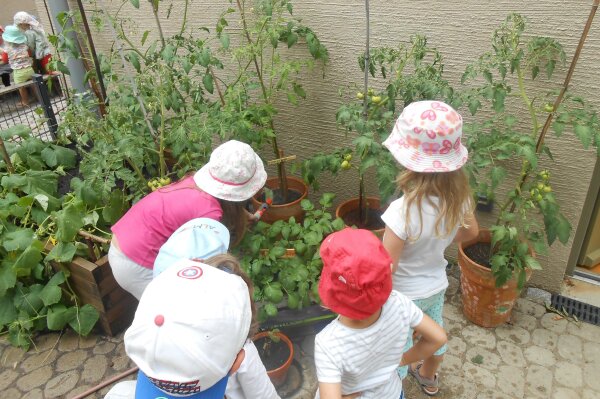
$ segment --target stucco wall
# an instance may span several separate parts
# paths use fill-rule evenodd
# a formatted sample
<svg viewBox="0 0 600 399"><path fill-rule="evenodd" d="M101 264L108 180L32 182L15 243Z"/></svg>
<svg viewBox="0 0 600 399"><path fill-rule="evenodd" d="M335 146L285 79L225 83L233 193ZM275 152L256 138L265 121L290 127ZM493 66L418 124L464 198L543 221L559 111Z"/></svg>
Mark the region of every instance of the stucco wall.
<svg viewBox="0 0 600 399"><path fill-rule="evenodd" d="M569 60L573 54L590 8L590 0L498 0L493 2L469 0L455 1L420 1L396 2L373 0L371 4L371 23L372 45L395 45L398 41L407 42L412 34L423 33L428 37L430 44L439 48L445 57L446 77L456 86L466 65L488 48L492 32L510 11L516 11L529 18L529 34L554 36L563 44ZM360 82L362 77L355 58L363 50L365 17L363 1L335 1L301 0L294 3L294 13L315 30L330 52L330 62L323 81L320 70L313 71L304 84L309 98L297 108L283 104L276 124L281 142L289 153L295 153L301 158L314 153L316 149L328 150L345 141L344 132L335 128L335 112L341 101L337 94L338 88L352 82ZM550 166L553 177L555 191L566 215L576 229L596 158L593 152L580 150L581 145L570 135L559 139L549 138L548 143L557 161ZM572 82L572 88L600 106L600 16L593 26ZM535 274L532 283L552 291L558 291L562 280L571 246L555 244L548 257L541 258L544 270ZM193 1L189 14L193 26L207 26L213 28L218 14L230 4L226 1ZM323 181L322 189L338 193L338 200L356 195L357 183L351 173L344 173L339 178ZM142 28L132 31L132 37L154 26L149 4L143 0L140 12L126 4L121 13L131 18ZM164 22L167 35L178 30L183 0L174 0L170 20ZM111 39L106 31L94 37L99 49L106 48ZM565 67L554 76L555 82L562 82L566 71ZM114 10L122 2L105 0L109 10ZM481 225L489 224L491 215L481 215ZM235 18L231 18L231 33L236 34ZM43 7L42 0L36 0L38 7ZM163 1L163 10L171 2Z"/></svg>
<svg viewBox="0 0 600 399"><path fill-rule="evenodd" d="M42 8L37 9L35 0L1 0L0 4L0 25L8 25L13 23L13 17L16 12L21 11L25 11L37 17L43 13L45 13L45 9L43 7L43 3L41 4Z"/></svg>

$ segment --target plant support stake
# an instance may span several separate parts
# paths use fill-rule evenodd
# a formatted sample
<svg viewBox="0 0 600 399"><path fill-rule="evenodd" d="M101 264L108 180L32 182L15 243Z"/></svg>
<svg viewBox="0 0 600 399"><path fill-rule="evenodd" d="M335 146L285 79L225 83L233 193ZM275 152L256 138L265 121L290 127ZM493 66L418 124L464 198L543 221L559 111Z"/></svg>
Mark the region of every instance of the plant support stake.
<svg viewBox="0 0 600 399"><path fill-rule="evenodd" d="M368 79L370 59L370 19L369 0L365 0L366 22L366 36L364 68L364 87L363 110L363 116L366 124L368 117ZM367 224L368 210L368 202L366 199L364 180L364 176L359 172L359 202L358 206L359 210L359 220L366 225Z"/></svg>

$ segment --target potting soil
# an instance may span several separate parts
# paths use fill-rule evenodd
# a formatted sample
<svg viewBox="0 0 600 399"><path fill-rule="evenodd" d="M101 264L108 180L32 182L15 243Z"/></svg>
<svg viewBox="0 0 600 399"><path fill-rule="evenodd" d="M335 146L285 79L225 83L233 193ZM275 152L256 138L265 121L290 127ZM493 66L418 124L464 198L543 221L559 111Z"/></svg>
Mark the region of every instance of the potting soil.
<svg viewBox="0 0 600 399"><path fill-rule="evenodd" d="M290 351L286 343L282 340L275 342L268 337L264 337L254 341L260 357L267 370L273 370L279 368L286 362L290 355Z"/></svg>
<svg viewBox="0 0 600 399"><path fill-rule="evenodd" d="M385 223L381 220L382 211L377 209L368 209L368 222L364 225L360 219L359 210L357 209L347 212L343 217L344 222L348 226L356 226L361 229L376 230L385 228Z"/></svg>
<svg viewBox="0 0 600 399"><path fill-rule="evenodd" d="M302 197L302 193L298 191L292 189L288 189L288 194L287 201L284 200L281 188L272 190L273 194L273 200L272 205L281 205L288 204L297 200ZM260 197L260 202L265 202L265 194L263 193Z"/></svg>
<svg viewBox="0 0 600 399"><path fill-rule="evenodd" d="M475 244L468 247L464 248L464 253L472 260L482 266L489 268L492 268L489 262L490 258L490 250L491 246L490 243L485 243L479 242Z"/></svg>

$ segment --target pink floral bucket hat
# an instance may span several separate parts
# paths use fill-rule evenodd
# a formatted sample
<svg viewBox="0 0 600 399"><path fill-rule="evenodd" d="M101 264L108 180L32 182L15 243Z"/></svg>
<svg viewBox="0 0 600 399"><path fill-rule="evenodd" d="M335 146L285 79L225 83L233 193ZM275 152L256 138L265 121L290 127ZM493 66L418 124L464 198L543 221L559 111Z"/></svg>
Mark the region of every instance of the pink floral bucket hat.
<svg viewBox="0 0 600 399"><path fill-rule="evenodd" d="M383 144L392 154L397 161L407 169L417 172L449 172L461 168L466 162L468 158L468 151L461 141L463 123L462 118L451 106L439 101L420 101L409 104L398 118L393 130Z"/></svg>
<svg viewBox="0 0 600 399"><path fill-rule="evenodd" d="M265 184L267 176L262 160L248 144L234 140L230 140L216 148L211 154L209 162L194 174L194 181L199 188L214 197L225 200L237 202L247 200L256 194Z"/></svg>

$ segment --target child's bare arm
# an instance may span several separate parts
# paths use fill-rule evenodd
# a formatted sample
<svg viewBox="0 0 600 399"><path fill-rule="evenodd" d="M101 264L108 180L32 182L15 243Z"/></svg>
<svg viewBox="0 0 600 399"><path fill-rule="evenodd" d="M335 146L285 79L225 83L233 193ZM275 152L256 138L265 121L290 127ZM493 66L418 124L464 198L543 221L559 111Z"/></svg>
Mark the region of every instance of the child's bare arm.
<svg viewBox="0 0 600 399"><path fill-rule="evenodd" d="M460 227L454 239L454 242L460 242L467 241L473 239L477 237L479 233L479 229L477 221L474 214L471 213L465 216L465 223L467 227Z"/></svg>
<svg viewBox="0 0 600 399"><path fill-rule="evenodd" d="M447 335L441 326L434 321L427 315L423 315L423 320L413 329L422 336L419 341L403 355L400 364L402 366L409 364L428 358L443 345L447 342Z"/></svg>
<svg viewBox="0 0 600 399"><path fill-rule="evenodd" d="M339 383L325 383L319 382L319 394L322 399L352 399L359 398L361 394L360 392L347 395L342 395L341 384Z"/></svg>
<svg viewBox="0 0 600 399"><path fill-rule="evenodd" d="M383 245L389 254L392 259L392 272L395 273L404 245L404 241L399 237L386 225L383 241Z"/></svg>

